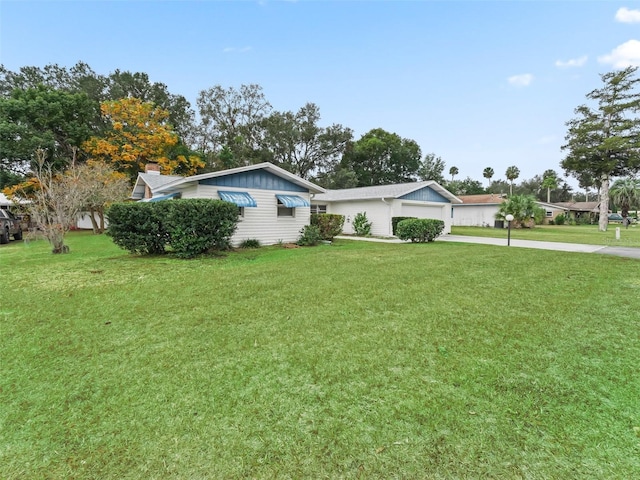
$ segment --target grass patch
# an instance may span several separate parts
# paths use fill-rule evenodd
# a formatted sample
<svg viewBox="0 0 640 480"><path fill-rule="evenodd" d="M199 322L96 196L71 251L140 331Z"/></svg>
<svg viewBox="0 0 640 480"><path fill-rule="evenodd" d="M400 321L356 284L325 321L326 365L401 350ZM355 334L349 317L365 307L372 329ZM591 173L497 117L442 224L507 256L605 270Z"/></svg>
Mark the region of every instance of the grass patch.
<svg viewBox="0 0 640 480"><path fill-rule="evenodd" d="M627 229L621 227L620 240L616 239L616 228L620 225L612 224L606 232L599 231L597 225L564 226L541 225L531 229L511 229L511 239L547 241L625 247L640 247L640 225L632 225ZM481 227L466 227L454 226L451 233L455 235L462 235L497 238L507 238L507 229L500 229Z"/></svg>
<svg viewBox="0 0 640 480"><path fill-rule="evenodd" d="M382 244L342 240L315 248L288 249L272 247L234 252L223 257L180 260L165 256L144 258L125 254L103 236L71 234L69 255L51 255L45 242L13 243L0 247L0 271L3 284L0 312L0 478L634 478L640 474L640 453L637 360L640 356L639 282L637 259L443 242L432 244Z"/></svg>

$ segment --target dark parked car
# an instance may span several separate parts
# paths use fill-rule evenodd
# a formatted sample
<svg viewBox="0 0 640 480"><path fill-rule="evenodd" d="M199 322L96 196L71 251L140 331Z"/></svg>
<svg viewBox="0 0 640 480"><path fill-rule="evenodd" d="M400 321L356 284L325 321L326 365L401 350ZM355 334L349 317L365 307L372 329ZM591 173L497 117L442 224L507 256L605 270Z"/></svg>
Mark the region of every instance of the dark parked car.
<svg viewBox="0 0 640 480"><path fill-rule="evenodd" d="M9 211L5 209L0 209L0 244L5 244L9 242L11 235L16 240L22 240L22 231L21 222Z"/></svg>
<svg viewBox="0 0 640 480"><path fill-rule="evenodd" d="M623 221L623 217L618 213L612 213L608 215L608 220L612 222L621 222Z"/></svg>

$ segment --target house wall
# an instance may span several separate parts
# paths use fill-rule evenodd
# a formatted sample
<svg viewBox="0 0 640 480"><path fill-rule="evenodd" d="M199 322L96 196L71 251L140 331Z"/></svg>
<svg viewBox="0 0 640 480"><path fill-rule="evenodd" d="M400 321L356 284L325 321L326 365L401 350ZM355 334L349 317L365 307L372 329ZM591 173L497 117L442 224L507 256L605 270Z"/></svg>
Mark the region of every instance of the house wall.
<svg viewBox="0 0 640 480"><path fill-rule="evenodd" d="M249 193L256 201L258 207L244 207L244 215L238 223L237 229L232 238L232 244L236 246L246 239L258 239L264 246L281 242L287 243L296 242L300 236L300 231L304 226L309 224L310 218L310 207L298 207L294 209L294 217L277 217L277 203L276 194L291 194L291 190L265 190L242 188L236 188L225 186L219 189L227 191L239 191ZM203 198L220 199L217 193L219 186L201 184L196 187L184 190L181 198ZM308 192L296 192L296 194L308 201L310 196Z"/></svg>
<svg viewBox="0 0 640 480"><path fill-rule="evenodd" d="M458 204L453 206L453 226L489 226L493 227L495 222L495 215L499 209L499 205L464 205Z"/></svg>
<svg viewBox="0 0 640 480"><path fill-rule="evenodd" d="M344 201L322 202L327 204L327 213L345 215L345 221L343 229L344 234L354 234L353 221L357 213L365 212L369 221L372 222L372 236L392 236L392 217L399 216L412 216L420 218L429 218L443 220L445 224L443 234L451 233L451 203L425 202L397 199L385 199L384 203L382 199L369 200Z"/></svg>

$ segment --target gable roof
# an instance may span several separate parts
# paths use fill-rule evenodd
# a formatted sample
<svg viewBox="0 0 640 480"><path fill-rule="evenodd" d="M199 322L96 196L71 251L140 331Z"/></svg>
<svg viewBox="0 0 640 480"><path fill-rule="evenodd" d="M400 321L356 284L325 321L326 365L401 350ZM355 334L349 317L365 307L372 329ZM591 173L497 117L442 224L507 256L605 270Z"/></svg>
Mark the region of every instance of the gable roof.
<svg viewBox="0 0 640 480"><path fill-rule="evenodd" d="M317 185L287 171L269 162L263 162L263 163L219 171L196 175L188 177L181 177L169 183L164 184L157 189L162 193L178 191L190 184L197 183L202 180L232 175L257 170L263 170L282 178L305 189L313 193L324 193L325 189Z"/></svg>
<svg viewBox="0 0 640 480"><path fill-rule="evenodd" d="M148 186L153 193L162 186L183 178L182 176L172 175L164 175L157 173L138 173L138 174L131 197L133 199L142 199L145 195L145 185Z"/></svg>
<svg viewBox="0 0 640 480"><path fill-rule="evenodd" d="M313 199L315 201L339 201L362 200L384 198L399 198L406 195L426 187L430 188L453 203L462 203L460 199L434 181L423 181L421 182L414 182L397 184L373 186L334 190L327 190L326 193L316 195Z"/></svg>
<svg viewBox="0 0 640 480"><path fill-rule="evenodd" d="M599 207L600 203L598 200L593 202L557 202L553 204L559 207L573 211L584 212L599 212Z"/></svg>

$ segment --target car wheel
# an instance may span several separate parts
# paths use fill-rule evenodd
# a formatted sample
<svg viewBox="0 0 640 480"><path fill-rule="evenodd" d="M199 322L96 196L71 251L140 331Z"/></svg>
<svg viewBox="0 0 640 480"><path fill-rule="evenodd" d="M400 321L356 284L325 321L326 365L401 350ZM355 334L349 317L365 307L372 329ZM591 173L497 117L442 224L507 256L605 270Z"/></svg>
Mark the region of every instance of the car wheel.
<svg viewBox="0 0 640 480"><path fill-rule="evenodd" d="M0 231L0 244L7 244L9 241L9 233L7 229L3 229L1 233Z"/></svg>
<svg viewBox="0 0 640 480"><path fill-rule="evenodd" d="M18 233L14 234L14 238L17 242L18 241L22 240L23 236L23 233L21 229Z"/></svg>

